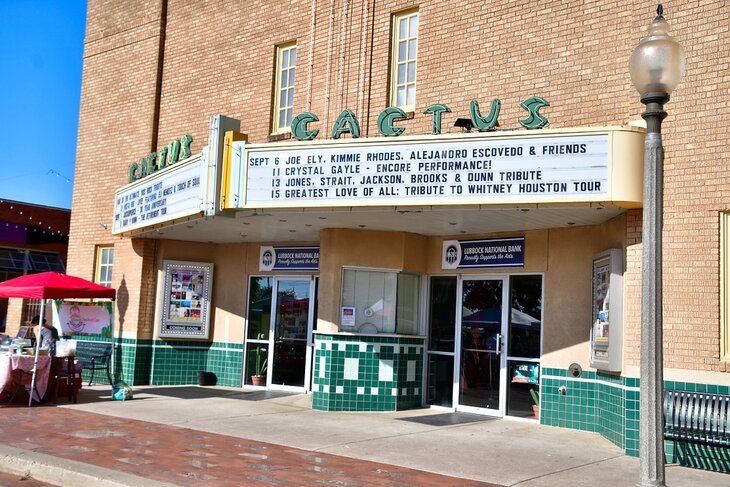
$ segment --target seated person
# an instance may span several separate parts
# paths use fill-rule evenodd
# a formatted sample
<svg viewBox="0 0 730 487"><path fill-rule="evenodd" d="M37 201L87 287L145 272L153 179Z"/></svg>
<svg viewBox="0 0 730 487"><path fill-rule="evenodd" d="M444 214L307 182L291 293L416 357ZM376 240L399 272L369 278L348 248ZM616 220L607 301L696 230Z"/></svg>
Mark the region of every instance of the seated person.
<svg viewBox="0 0 730 487"><path fill-rule="evenodd" d="M48 324L46 319L44 317L42 326L39 331L37 326L40 321L40 316L36 315L31 321L31 325L35 327L35 333L40 341L39 348L48 349L50 357L55 357L56 353L56 343L59 339L58 331L52 326Z"/></svg>

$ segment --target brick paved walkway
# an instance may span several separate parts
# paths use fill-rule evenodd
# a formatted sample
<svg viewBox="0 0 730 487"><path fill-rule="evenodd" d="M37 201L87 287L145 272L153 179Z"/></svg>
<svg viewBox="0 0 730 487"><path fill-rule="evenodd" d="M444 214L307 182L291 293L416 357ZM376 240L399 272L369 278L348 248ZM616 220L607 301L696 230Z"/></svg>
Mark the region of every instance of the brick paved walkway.
<svg viewBox="0 0 730 487"><path fill-rule="evenodd" d="M340 486L499 486L366 461L302 450L271 444L141 421L121 419L97 414L46 406L30 408L13 406L3 408L2 444L78 461L147 478L183 486L207 485L220 486L233 486L263 484L274 485L299 485L332 484Z"/></svg>

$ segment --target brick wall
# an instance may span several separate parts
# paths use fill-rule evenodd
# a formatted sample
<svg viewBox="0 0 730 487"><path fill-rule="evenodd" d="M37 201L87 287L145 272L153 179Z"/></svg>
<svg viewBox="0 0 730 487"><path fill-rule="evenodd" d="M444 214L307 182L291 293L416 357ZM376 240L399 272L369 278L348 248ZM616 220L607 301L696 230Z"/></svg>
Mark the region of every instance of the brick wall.
<svg viewBox="0 0 730 487"><path fill-rule="evenodd" d="M340 108L355 109L364 135L377 136L376 117L388 103L391 14L417 5L420 10L417 110L414 118L402 124L410 135L430 133L431 118L420 113L429 103L446 102L454 112L443 117L443 132L455 132L454 119L467 116L469 101L476 98L485 109L493 98L502 99L501 128L517 128L525 113L518 105L533 94L546 98L552 105L542 110L554 127L617 125L639 118L642 107L628 77L628 58L654 15L653 5L646 2L564 1L516 1L372 0L367 3L367 31L362 35L364 3L341 0L315 2L315 36L310 38L312 2L212 2L168 1L163 59L158 58L162 1L115 2L107 0L90 0L85 55L70 250L69 271L87 278L93 275L94 245L119 242L101 224L111 225L114 190L126 183L127 165L185 133L193 135L193 153L206 146L209 116L218 112L239 119L251 142L265 142L270 131L275 45L296 39L298 51L295 114L309 109L319 116L320 139L328 135ZM729 207L730 186L721 170L726 148L727 107L730 90L730 55L725 45L729 28L726 2L684 2L664 1L669 24L687 52L687 73L667 107L669 117L665 123L665 318L666 366L718 371L726 367L719 360L718 212ZM638 364L640 229L640 210L627 216L627 265L626 362ZM129 327L147 327L150 290L144 291L142 301L134 304L130 294L152 278L141 271L151 244L123 242L115 267L115 283L122 272L130 292ZM158 62L162 62L159 122L154 121Z"/></svg>
<svg viewBox="0 0 730 487"><path fill-rule="evenodd" d="M117 327L121 322L123 334L136 336L137 326L144 327L149 320L148 312L149 304L145 293L140 303L140 289L148 286L141 271L147 250L154 243L124 240L111 235L114 205L114 191L127 182L128 166L146 155L152 150L160 36L161 5L159 1L89 1L86 35L74 189L70 235L68 272L90 280L94 279L95 251L97 245L115 245L113 284L120 294L116 311Z"/></svg>

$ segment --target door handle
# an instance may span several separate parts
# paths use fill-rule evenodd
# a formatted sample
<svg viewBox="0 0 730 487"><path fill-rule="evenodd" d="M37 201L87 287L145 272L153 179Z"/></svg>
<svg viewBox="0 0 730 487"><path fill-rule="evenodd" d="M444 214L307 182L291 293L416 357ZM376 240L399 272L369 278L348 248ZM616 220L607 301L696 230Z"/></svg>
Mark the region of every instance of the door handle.
<svg viewBox="0 0 730 487"><path fill-rule="evenodd" d="M503 338L501 334L496 334L495 354L499 355L502 354L502 338Z"/></svg>

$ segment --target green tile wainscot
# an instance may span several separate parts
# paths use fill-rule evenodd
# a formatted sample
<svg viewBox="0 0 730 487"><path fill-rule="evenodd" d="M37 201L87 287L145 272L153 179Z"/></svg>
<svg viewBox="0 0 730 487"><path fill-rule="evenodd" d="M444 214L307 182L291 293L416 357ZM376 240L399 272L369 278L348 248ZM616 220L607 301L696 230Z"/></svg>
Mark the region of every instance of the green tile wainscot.
<svg viewBox="0 0 730 487"><path fill-rule="evenodd" d="M542 372L541 397L541 424L597 432L621 448L630 456L639 456L639 409L640 403L639 378L606 373L599 371L586 371L578 378L573 377L564 369L543 367ZM701 445L665 439L666 462L721 472L730 473L730 448L719 446ZM728 386L687 382L664 381L665 388L706 393L728 394ZM565 394L559 392L560 385L566 387Z"/></svg>
<svg viewBox="0 0 730 487"><path fill-rule="evenodd" d="M419 407L422 403L422 380L425 337L384 334L372 335L358 335L343 333L316 333L312 393L313 409L328 411L393 411Z"/></svg>

